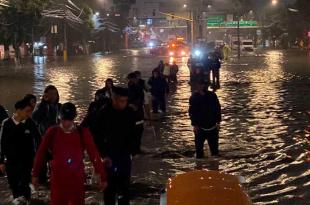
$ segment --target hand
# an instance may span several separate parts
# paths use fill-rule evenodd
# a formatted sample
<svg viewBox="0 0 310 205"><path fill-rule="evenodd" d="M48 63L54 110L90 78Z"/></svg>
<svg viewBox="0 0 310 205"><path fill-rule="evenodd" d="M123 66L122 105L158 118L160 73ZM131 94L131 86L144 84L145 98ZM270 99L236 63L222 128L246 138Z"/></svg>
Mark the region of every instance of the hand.
<svg viewBox="0 0 310 205"><path fill-rule="evenodd" d="M39 186L39 178L37 177L32 177L32 184L36 190Z"/></svg>
<svg viewBox="0 0 310 205"><path fill-rule="evenodd" d="M105 157L103 160L103 164L108 168L111 168L112 166L112 161L109 157Z"/></svg>
<svg viewBox="0 0 310 205"><path fill-rule="evenodd" d="M6 170L5 164L0 164L0 172L4 174Z"/></svg>
<svg viewBox="0 0 310 205"><path fill-rule="evenodd" d="M196 135L199 131L199 127L198 126L194 126L193 129L193 130Z"/></svg>

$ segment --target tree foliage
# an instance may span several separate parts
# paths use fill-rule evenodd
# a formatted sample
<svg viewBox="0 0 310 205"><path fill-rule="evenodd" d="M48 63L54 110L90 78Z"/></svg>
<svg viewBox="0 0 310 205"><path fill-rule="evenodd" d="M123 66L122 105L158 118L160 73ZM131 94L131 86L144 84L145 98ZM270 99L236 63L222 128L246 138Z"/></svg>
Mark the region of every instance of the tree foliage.
<svg viewBox="0 0 310 205"><path fill-rule="evenodd" d="M31 33L33 25L37 24L42 16L40 14L43 9L49 2L49 0L8 0L8 7L2 7L0 11L0 43L7 45L13 44L15 48L17 47L27 40L31 39Z"/></svg>

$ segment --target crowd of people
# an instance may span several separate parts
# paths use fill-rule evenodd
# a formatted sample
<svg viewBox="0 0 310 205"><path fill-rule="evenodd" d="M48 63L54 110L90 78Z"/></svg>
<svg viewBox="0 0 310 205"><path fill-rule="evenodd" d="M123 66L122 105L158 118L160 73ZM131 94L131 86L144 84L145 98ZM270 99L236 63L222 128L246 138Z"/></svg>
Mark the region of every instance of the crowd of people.
<svg viewBox="0 0 310 205"><path fill-rule="evenodd" d="M1 125L0 144L0 173L6 173L15 204L26 204L31 198L30 183L36 188L40 185L47 185L50 181L51 199L51 205L80 205L84 204L85 191L84 186L85 175L84 168L84 152L86 151L97 175L101 177L97 186L104 192L103 197L105 205L125 205L130 204L130 185L132 157L142 153L141 144L145 123L145 119L151 120L152 114L167 113L166 103L169 92L169 84L177 82L177 74L179 69L175 61L171 66L161 61L157 67L152 71L152 75L147 82L141 78L141 71L135 71L127 75L128 87L115 86L112 79L107 79L103 88L98 90L95 94L94 100L89 106L88 112L80 124L76 124L77 110L75 105L69 102L63 104L59 102L60 97L57 88L51 85L47 86L39 103L35 95L29 94L16 102L14 114L9 118L4 108L0 105L0 121ZM218 147L219 131L221 119L221 110L219 102L215 93L207 90L210 82L200 78L197 82L197 89L190 98L189 114L194 128L195 135L196 157L200 158L204 157L203 145L206 139L209 143L211 155L219 155Z"/></svg>
<svg viewBox="0 0 310 205"><path fill-rule="evenodd" d="M213 52L201 54L201 56L196 56L191 55L189 59L187 64L190 70L190 83L194 89L196 86L201 79L202 79L209 82L211 87L215 90L220 89L220 76L221 60L228 57L224 55L222 50L218 49L217 49Z"/></svg>

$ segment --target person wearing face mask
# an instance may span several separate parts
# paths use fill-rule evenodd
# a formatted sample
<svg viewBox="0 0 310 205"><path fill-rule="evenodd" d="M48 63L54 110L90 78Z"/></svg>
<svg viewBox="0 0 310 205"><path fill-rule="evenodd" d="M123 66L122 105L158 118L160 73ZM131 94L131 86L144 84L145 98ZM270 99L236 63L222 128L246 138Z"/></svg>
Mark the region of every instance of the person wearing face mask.
<svg viewBox="0 0 310 205"><path fill-rule="evenodd" d="M46 154L50 149L52 157L51 184L51 205L85 205L85 193L84 184L85 180L84 163L83 161L84 157L84 151L86 150L91 161L94 165L95 171L100 175L101 181L101 189L105 189L107 185L106 180L106 174L104 162L101 158L89 130L90 129L78 127L74 121L77 115L77 113L75 105L71 103L64 103L60 111L60 125L54 126L48 129L38 150L34 163L32 175L32 184L37 188L39 184L39 179L38 177L41 169L44 163Z"/></svg>
<svg viewBox="0 0 310 205"><path fill-rule="evenodd" d="M19 101L15 105L15 111L12 117L8 118L3 122L3 126L1 130L0 136L1 140L0 161L0 170L7 173L8 181L14 199L13 203L28 203L31 197L31 190L29 186L31 179L31 170L35 154L38 146L40 142L40 135L35 124L29 117L32 111L32 107L27 100L24 99Z"/></svg>

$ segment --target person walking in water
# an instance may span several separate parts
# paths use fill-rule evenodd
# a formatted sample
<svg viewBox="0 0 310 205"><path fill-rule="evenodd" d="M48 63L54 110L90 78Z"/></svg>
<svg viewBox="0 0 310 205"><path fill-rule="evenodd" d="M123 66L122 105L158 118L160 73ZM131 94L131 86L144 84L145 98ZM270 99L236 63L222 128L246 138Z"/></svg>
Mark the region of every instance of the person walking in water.
<svg viewBox="0 0 310 205"><path fill-rule="evenodd" d="M215 90L220 88L220 72L221 64L220 57L218 52L215 52L211 54L211 62L212 80L212 88Z"/></svg>
<svg viewBox="0 0 310 205"><path fill-rule="evenodd" d="M38 177L41 169L45 162L45 157L49 149L51 151L52 159L51 184L51 205L84 205L85 191L84 184L85 180L84 165L83 158L84 160L84 150L86 150L91 161L94 165L95 171L101 176L101 188L103 189L107 186L105 166L95 145L89 129L85 128L81 128L75 125L74 121L77 115L75 104L69 103L64 103L60 111L60 118L61 120L60 124L49 128L46 133L36 155L33 167L32 177L32 184L36 187L38 187L39 183Z"/></svg>
<svg viewBox="0 0 310 205"><path fill-rule="evenodd" d="M161 74L154 70L153 75L149 80L148 83L151 88L152 101L153 113L158 113L158 109L159 107L164 114L166 111L166 96L169 92L169 87L167 82L165 78L160 75Z"/></svg>
<svg viewBox="0 0 310 205"><path fill-rule="evenodd" d="M95 94L95 98L99 97L102 98L100 97L104 98L103 97L110 99L111 99L112 91L112 90L114 86L114 84L113 79L109 78L105 81L105 87L101 89L98 90Z"/></svg>
<svg viewBox="0 0 310 205"><path fill-rule="evenodd" d="M109 79L106 80L104 88L97 91L96 91L94 100L89 106L88 111L81 124L82 127L87 127L89 128L91 124L93 124L96 117L98 113L106 104L110 102L112 93L112 90L114 86L113 84L113 80L109 78Z"/></svg>
<svg viewBox="0 0 310 205"><path fill-rule="evenodd" d="M33 162L38 145L40 142L40 135L35 124L29 117L32 111L32 107L27 100L23 99L15 104L15 111L12 117L4 120L0 135L1 142L0 163L0 169L2 173L7 172L8 182L12 191L13 196L14 200L13 203L16 204L22 203L21 204L29 202L31 195L31 190L29 186L31 179L31 171Z"/></svg>
<svg viewBox="0 0 310 205"><path fill-rule="evenodd" d="M38 104L33 113L32 118L38 126L41 135L43 136L48 128L55 125L59 124L59 120L58 118L61 105L59 102L59 95L58 91L56 87L52 85L50 85L45 88L43 96L41 102Z"/></svg>
<svg viewBox="0 0 310 205"><path fill-rule="evenodd" d="M113 87L112 98L111 103L106 106L98 113L97 118L94 124L91 128L97 146L101 154L102 158L108 162L108 186L104 193L104 201L105 205L115 205L117 200L119 205L130 205L130 187L132 155L135 155L135 128L136 124L134 111L128 106L128 89L120 87Z"/></svg>
<svg viewBox="0 0 310 205"><path fill-rule="evenodd" d="M217 96L214 92L208 91L209 83L204 81L205 80L200 80L197 88L197 92L193 93L189 101L189 114L191 121L191 123L194 129L195 136L195 140L196 158L204 158L204 143L206 139L209 145L210 151L212 156L215 156L219 154L219 131L221 119L221 107Z"/></svg>
<svg viewBox="0 0 310 205"><path fill-rule="evenodd" d="M141 142L143 134L144 128L144 101L145 97L144 96L144 92L143 88L139 84L139 80L136 75L135 73L130 73L128 76L128 102L130 107L134 110L135 114L135 138L136 142L134 144L136 145L135 152L137 153L141 153Z"/></svg>
<svg viewBox="0 0 310 205"><path fill-rule="evenodd" d="M45 88L43 96L41 101L36 107L32 115L32 118L37 125L40 133L42 137L43 137L46 131L49 127L54 126L59 124L59 114L61 106L59 102L59 93L56 87L52 85L50 85ZM44 185L47 185L48 181L48 175L47 177L48 170L48 166L46 165L42 170L41 174L40 175L40 183ZM50 158L50 156L47 157Z"/></svg>
<svg viewBox="0 0 310 205"><path fill-rule="evenodd" d="M179 67L176 63L176 61L173 61L173 63L170 67L170 81L174 83L177 83L178 79L177 81L177 75L179 71Z"/></svg>

